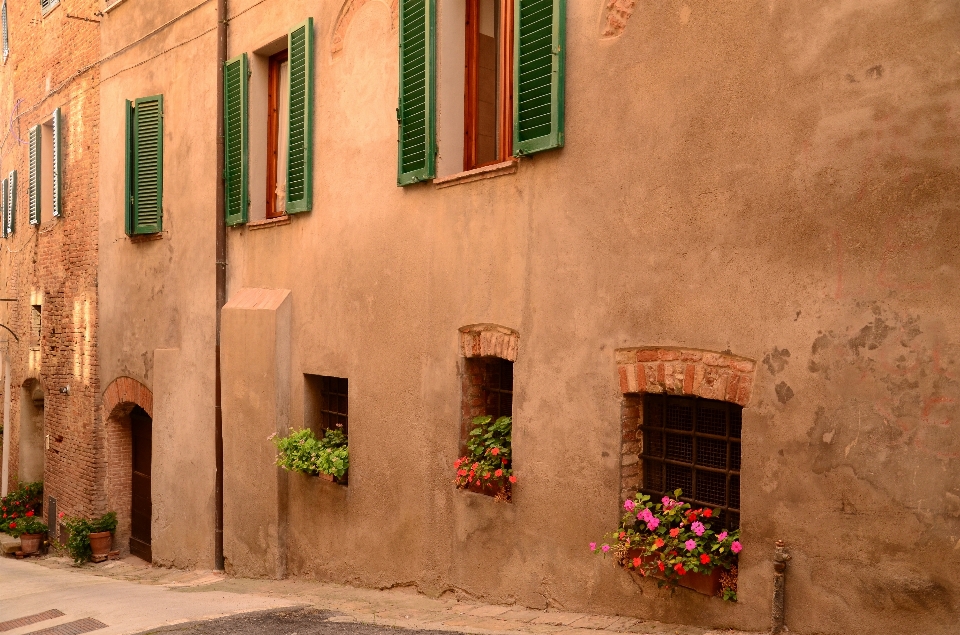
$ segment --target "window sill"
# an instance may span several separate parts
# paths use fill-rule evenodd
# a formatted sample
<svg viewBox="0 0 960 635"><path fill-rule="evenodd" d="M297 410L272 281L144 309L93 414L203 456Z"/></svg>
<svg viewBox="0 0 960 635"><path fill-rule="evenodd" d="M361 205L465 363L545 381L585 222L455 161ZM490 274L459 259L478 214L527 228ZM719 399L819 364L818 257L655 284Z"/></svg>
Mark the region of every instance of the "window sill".
<svg viewBox="0 0 960 635"><path fill-rule="evenodd" d="M286 225L290 223L290 216L286 214L282 216L272 218L248 222L245 226L251 230L255 230L264 229L276 226Z"/></svg>
<svg viewBox="0 0 960 635"><path fill-rule="evenodd" d="M155 241L163 239L166 232L160 232L152 234L143 234L129 235L130 242L135 244Z"/></svg>
<svg viewBox="0 0 960 635"><path fill-rule="evenodd" d="M433 182L437 189L445 188L467 183L516 173L518 169L519 159L513 158L509 160L440 178L434 179Z"/></svg>

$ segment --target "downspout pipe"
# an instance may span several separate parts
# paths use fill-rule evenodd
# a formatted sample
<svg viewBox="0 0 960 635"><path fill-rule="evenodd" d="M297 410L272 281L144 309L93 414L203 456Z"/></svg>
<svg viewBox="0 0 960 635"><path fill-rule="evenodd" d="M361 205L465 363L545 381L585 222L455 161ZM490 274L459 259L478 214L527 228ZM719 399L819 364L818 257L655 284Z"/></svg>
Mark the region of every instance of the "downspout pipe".
<svg viewBox="0 0 960 635"><path fill-rule="evenodd" d="M223 531L223 500L223 430L220 351L221 351L221 313L226 300L226 235L225 212L225 173L224 68L227 57L227 0L217 0L217 104L217 167L218 185L216 195L216 307L215 328L216 332L215 351L215 444L216 475L215 486L215 566L217 570L224 570Z"/></svg>

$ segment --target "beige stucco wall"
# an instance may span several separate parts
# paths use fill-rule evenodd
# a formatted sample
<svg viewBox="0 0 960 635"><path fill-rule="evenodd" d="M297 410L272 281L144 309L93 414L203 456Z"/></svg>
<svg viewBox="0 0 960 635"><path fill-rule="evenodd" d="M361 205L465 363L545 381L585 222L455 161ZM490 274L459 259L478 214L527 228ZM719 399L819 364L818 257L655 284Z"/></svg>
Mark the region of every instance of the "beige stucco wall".
<svg viewBox="0 0 960 635"><path fill-rule="evenodd" d="M214 567L215 481L214 435L215 341L215 239L216 133L214 110L205 115L203 103L214 107L216 92L216 6L211 2L161 30L157 29L196 5L193 1L179 0L161 3L126 2L108 13L100 25L103 62L101 93L101 188L99 288L103 386L122 375L137 379L153 391L156 407L153 425L153 561L174 566L210 568ZM158 94L164 95L163 233L159 239L135 243L124 234L124 101Z"/></svg>
<svg viewBox="0 0 960 635"><path fill-rule="evenodd" d="M769 626L773 540L784 539L791 549L786 620L799 633L847 633L857 629L931 634L953 632L960 606L956 569L960 529L960 444L954 420L960 397L960 330L957 326L960 62L954 52L960 14L952 1L904 0L649 3L637 6L619 37L606 37L606 2L567 1L566 148L523 160L516 174L440 190L429 184L396 188L397 37L387 4L369 0L352 18L340 53L330 49L341 2L231 2L229 56L257 50L312 14L317 25L313 211L266 229L228 229L228 298L244 287L290 290L290 424L303 423L303 373L350 378L350 486L286 474L277 487L288 574L370 586L412 584L428 594L464 593L493 601L623 614L706 625L761 629ZM101 298L105 381L122 372L153 382L149 351L179 347L204 395L212 395L214 116L213 36L208 35L104 83ZM634 580L586 548L618 521L621 399L613 350L647 344L732 352L761 362L753 397L744 412L740 601L734 606L683 591L672 595ZM519 478L512 506L453 489L460 417L457 328L480 322L500 323L521 333L515 376L514 467ZM165 236L159 241L135 245L122 238L120 155L123 97L165 93ZM211 27L212 2L157 41L104 65L129 65ZM104 20L104 44L115 47L152 27L127 3ZM210 491L200 486L180 508L200 532ZM199 409L178 423L199 436L212 434L212 414ZM245 416L227 424L268 445L261 421ZM157 25L187 6L177 1L157 11Z"/></svg>

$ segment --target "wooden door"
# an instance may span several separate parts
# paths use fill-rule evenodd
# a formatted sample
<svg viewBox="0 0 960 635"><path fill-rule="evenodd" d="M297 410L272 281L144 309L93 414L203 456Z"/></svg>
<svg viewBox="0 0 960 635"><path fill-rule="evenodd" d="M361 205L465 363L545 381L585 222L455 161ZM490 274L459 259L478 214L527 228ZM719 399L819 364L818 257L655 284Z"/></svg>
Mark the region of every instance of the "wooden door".
<svg viewBox="0 0 960 635"><path fill-rule="evenodd" d="M135 407L130 416L132 432L132 502L130 552L148 562L152 561L151 544L152 501L151 494L152 432L152 420L141 408Z"/></svg>

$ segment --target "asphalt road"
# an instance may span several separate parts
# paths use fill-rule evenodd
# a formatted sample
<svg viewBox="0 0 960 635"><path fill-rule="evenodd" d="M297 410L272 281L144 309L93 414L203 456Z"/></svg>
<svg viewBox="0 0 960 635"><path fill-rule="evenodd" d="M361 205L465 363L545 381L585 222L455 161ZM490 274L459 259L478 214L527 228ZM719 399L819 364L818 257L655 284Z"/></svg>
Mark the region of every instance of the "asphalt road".
<svg viewBox="0 0 960 635"><path fill-rule="evenodd" d="M355 622L347 618L342 618L336 612L310 608L284 608L237 615L210 620L182 624L144 631L141 635L291 635L409 635L415 633L419 635L465 635L457 632L429 630L415 630Z"/></svg>

